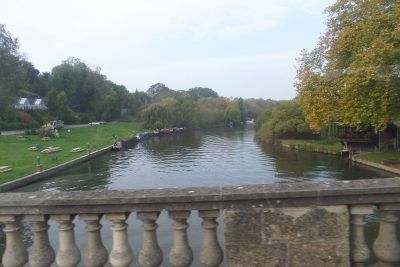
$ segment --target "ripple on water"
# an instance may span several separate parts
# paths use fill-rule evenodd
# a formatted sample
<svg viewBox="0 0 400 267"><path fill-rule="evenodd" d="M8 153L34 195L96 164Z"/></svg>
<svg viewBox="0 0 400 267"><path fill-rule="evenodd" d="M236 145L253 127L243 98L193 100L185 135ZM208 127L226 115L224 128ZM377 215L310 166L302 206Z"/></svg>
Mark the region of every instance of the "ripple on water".
<svg viewBox="0 0 400 267"><path fill-rule="evenodd" d="M323 181L328 180L369 178L376 177L391 177L389 173L379 172L348 164L348 160L329 155L324 155L306 152L287 151L276 147L262 145L254 139L254 133L253 129L235 130L217 130L201 132L190 132L179 135L149 140L139 144L135 147L121 152L107 154L72 168L49 179L22 188L17 191L33 191L37 190L54 191L109 189L184 187L195 186L213 186L243 184L257 184L308 181Z"/></svg>

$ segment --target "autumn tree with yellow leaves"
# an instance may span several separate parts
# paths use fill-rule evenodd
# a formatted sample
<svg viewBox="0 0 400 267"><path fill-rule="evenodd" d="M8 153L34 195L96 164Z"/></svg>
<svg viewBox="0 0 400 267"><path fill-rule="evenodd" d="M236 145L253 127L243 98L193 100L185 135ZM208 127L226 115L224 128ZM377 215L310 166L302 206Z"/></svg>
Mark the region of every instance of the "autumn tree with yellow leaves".
<svg viewBox="0 0 400 267"><path fill-rule="evenodd" d="M400 113L400 0L339 0L327 9L328 19L326 32L321 38L316 48L311 51L303 51L298 60L299 64L295 83L298 93L300 104L305 113L307 121L312 129L317 132L333 123L360 128L371 126L382 130L390 121L399 119Z"/></svg>

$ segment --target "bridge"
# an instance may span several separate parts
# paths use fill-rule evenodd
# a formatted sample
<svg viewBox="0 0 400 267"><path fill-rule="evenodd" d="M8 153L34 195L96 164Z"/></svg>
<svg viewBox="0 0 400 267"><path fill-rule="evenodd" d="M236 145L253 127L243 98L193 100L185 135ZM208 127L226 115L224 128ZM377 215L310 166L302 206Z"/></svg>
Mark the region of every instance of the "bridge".
<svg viewBox="0 0 400 267"><path fill-rule="evenodd" d="M400 178L387 178L383 179L343 181L316 183L289 183L266 185L249 185L203 188L132 190L112 190L77 192L0 193L0 220L6 240L5 248L2 254L2 264L6 267L19 267L28 263L33 267L51 266L54 262L60 267L72 267L82 263L86 266L103 266L107 263L117 267L131 266L134 255L128 241L129 230L126 221L129 216L134 216L143 223L143 243L137 261L140 266L166 266L182 267L191 265L195 256L205 267L228 266L366 266L373 252L382 266L397 266L400 262L400 246L396 233L397 213L400 209ZM161 212L166 212L172 223L173 238L169 251L162 251L158 244L157 231L157 220ZM200 251L193 251L188 236L189 227L187 221L192 212L202 220L202 245ZM371 248L367 244L365 234L365 215L376 214L379 218L379 233ZM86 223L86 247L82 252L76 244L73 219L76 217ZM59 250L55 252L49 241L48 230L48 220L54 220L58 224ZM33 244L29 253L22 240L21 219L31 224ZM101 240L101 221L103 217L111 223L112 240ZM217 227L223 227L224 243L223 247L217 237ZM103 242L112 242L112 249L108 252ZM218 225L217 218L223 223Z"/></svg>

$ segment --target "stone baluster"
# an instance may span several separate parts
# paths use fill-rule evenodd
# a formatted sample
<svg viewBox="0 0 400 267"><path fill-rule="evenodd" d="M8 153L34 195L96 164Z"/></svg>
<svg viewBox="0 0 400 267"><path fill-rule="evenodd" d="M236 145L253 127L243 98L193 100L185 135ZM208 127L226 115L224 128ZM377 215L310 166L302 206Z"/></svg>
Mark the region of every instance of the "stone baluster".
<svg viewBox="0 0 400 267"><path fill-rule="evenodd" d="M127 225L125 222L130 214L122 213L116 213L114 214L107 214L106 217L108 220L112 222L112 235L113 243L112 250L110 254L110 263L115 267L126 267L130 265L133 260L133 255L132 250L128 242Z"/></svg>
<svg viewBox="0 0 400 267"><path fill-rule="evenodd" d="M19 217L14 216L0 215L0 221L5 226L3 230L5 234L6 238L6 245L5 250L2 257L2 263L4 267L21 267L25 265L28 261L28 254L26 250L22 241L21 231Z"/></svg>
<svg viewBox="0 0 400 267"><path fill-rule="evenodd" d="M217 267L222 263L223 259L223 252L218 242L216 231L218 224L216 220L219 215L219 210L199 210L199 216L203 219L202 226L204 230L203 233L203 242L200 253L199 257L202 264L206 267Z"/></svg>
<svg viewBox="0 0 400 267"><path fill-rule="evenodd" d="M75 226L72 222L74 218L74 215L68 215L51 215L51 219L57 221L58 225L59 233L59 249L56 255L56 263L61 267L72 267L77 266L80 260L80 252L75 242L74 227Z"/></svg>
<svg viewBox="0 0 400 267"><path fill-rule="evenodd" d="M366 242L365 237L365 231L364 227L366 223L364 219L365 215L373 213L373 205L353 205L350 207L351 221L351 259L354 267L364 267L368 261L370 257L370 250Z"/></svg>
<svg viewBox="0 0 400 267"><path fill-rule="evenodd" d="M27 215L26 218L30 223L32 227L33 237L33 243L31 251L29 257L29 264L33 267L47 267L51 266L55 259L55 254L54 250L50 244L49 239L48 233L49 225L47 224L48 216L44 215Z"/></svg>
<svg viewBox="0 0 400 267"><path fill-rule="evenodd" d="M101 230L102 226L99 222L102 216L98 214L83 214L79 216L81 220L85 221L86 225L87 237L87 242L85 251L83 255L83 259L85 266L92 267L99 267L103 266L107 263L108 257L108 253L102 242L100 230Z"/></svg>
<svg viewBox="0 0 400 267"><path fill-rule="evenodd" d="M170 262L172 267L183 267L190 266L193 260L193 253L188 242L187 233L188 224L186 221L190 215L190 211L169 211L168 213L169 217L173 220L174 236L173 246L170 252L169 257Z"/></svg>
<svg viewBox="0 0 400 267"><path fill-rule="evenodd" d="M398 206L395 204L383 204L379 206L379 232L378 236L373 245L373 251L380 261L384 263L388 266L397 266L400 261L400 245L397 239L396 230L396 224L398 220L396 213L400 206Z"/></svg>
<svg viewBox="0 0 400 267"><path fill-rule="evenodd" d="M161 250L158 244L157 239L156 230L158 226L156 222L160 212L137 212L137 218L143 222L143 231L144 229L143 238L143 245L141 250L139 254L139 262L140 266L145 267L153 267L160 266L163 259L163 255Z"/></svg>

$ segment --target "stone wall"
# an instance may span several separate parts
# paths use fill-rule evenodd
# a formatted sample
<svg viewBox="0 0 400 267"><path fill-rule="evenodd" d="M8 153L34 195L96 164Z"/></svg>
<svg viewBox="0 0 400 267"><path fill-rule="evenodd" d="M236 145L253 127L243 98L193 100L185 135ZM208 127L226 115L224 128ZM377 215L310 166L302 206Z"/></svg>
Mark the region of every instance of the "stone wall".
<svg viewBox="0 0 400 267"><path fill-rule="evenodd" d="M250 266L257 267L312 266L316 267L333 266L350 266L349 245L349 214L346 205L334 206L305 207L297 208L256 208L244 210L224 210L224 229L226 265L230 267L243 267Z"/></svg>

